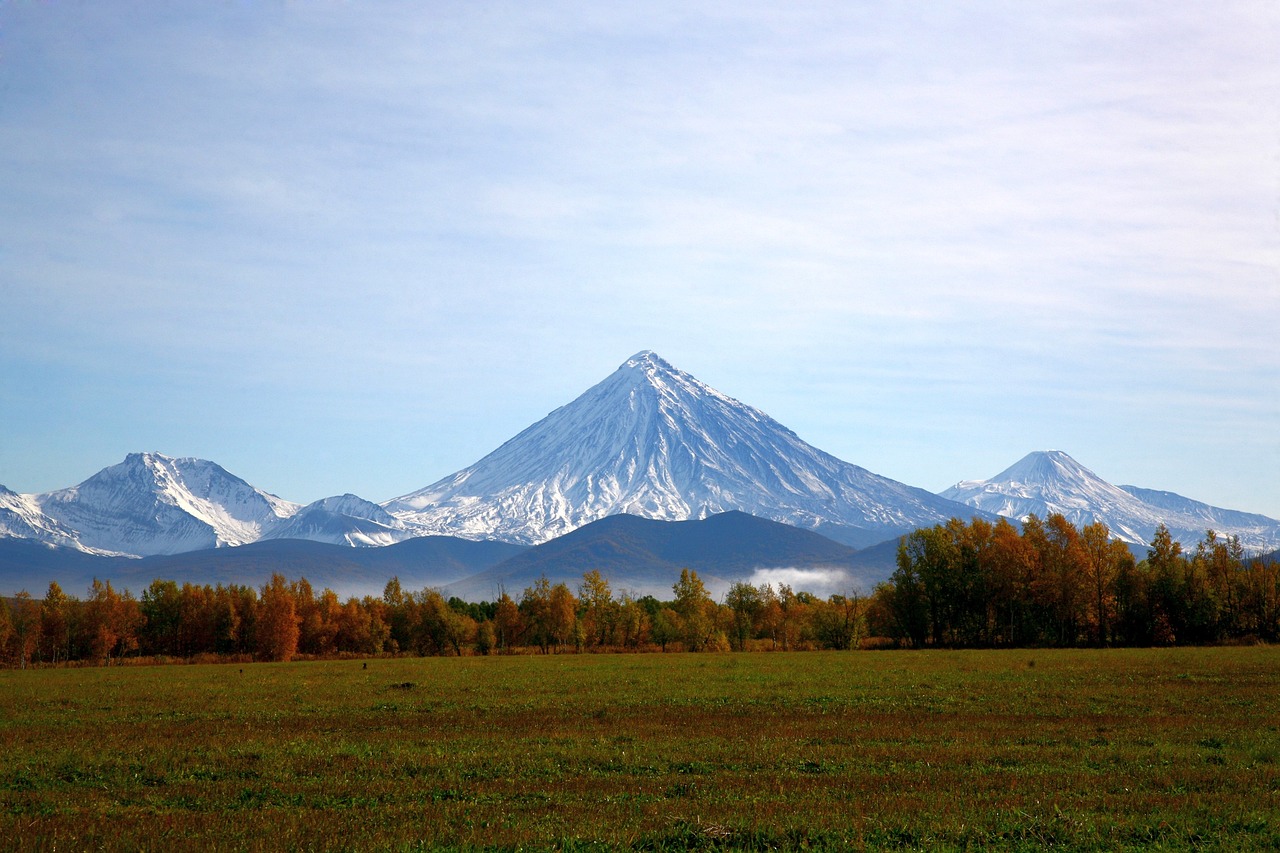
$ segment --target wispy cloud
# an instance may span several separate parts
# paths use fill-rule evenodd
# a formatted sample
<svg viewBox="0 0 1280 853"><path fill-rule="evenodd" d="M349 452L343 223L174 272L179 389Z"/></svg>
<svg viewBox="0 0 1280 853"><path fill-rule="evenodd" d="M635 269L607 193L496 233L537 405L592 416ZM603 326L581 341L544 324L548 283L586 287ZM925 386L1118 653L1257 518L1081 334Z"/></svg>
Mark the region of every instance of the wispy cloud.
<svg viewBox="0 0 1280 853"><path fill-rule="evenodd" d="M635 350L649 346L782 419L809 440L883 473L936 489L1052 443L1098 467L1124 458L1153 411L1188 425L1182 436L1227 430L1239 456L1262 460L1260 483L1280 477L1280 452L1257 425L1280 415L1274 330L1280 321L1280 61L1280 13L1263 3L1222 3L1211 13L1146 3L1015 6L969 3L907 9L891 4L650 4L640 11L586 4L411 4L201 8L3 6L0 119L0 360L48 372L51 394L73 393L67 375L146 371L135 413L154 418L193 382L222 407L256 404L279 418L283 430L332 446L368 426L355 409L375 408L389 432L386 469L412 454L421 473L334 472L328 483L385 498L471 462L514 425L476 426L505 405L519 418L539 416ZM1263 487L1225 485L1192 464L1165 485L1238 494L1253 509L1280 513ZM5 409L27 415L43 403L27 383L0 382ZM234 423L214 420L201 446L234 449ZM244 466L283 476L287 468L240 446ZM318 497L322 478L292 474L294 499ZM0 467L34 480L37 465L0 450ZM160 449L187 453L191 427L173 425ZM316 428L312 398L332 394L332 424ZM1171 439L1154 445L1166 457L1203 444ZM116 443L132 445L123 416ZM1159 473L1152 461L1126 479Z"/></svg>

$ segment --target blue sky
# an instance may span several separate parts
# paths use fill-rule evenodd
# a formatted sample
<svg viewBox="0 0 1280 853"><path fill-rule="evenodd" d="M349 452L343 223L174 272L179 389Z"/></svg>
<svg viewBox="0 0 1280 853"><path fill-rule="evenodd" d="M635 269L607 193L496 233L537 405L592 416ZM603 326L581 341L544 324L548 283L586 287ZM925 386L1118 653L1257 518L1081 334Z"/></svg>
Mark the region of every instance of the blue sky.
<svg viewBox="0 0 1280 853"><path fill-rule="evenodd" d="M1062 449L1110 481L1171 490L1214 504L1280 516L1280 6L1267 2L995 3L584 3L0 3L0 483L26 493L72 485L134 450L210 458L254 484L300 503L347 491L382 502L462 468L604 377L637 350L652 349L714 387L765 411L820 448L886 476L937 491L961 479L990 477L1033 449Z"/></svg>

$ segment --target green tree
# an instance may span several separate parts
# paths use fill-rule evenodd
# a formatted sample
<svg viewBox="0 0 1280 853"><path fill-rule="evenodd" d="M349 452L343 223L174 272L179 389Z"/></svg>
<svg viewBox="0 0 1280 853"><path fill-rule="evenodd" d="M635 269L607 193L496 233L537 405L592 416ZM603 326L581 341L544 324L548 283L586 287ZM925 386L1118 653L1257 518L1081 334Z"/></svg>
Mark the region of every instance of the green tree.
<svg viewBox="0 0 1280 853"><path fill-rule="evenodd" d="M554 641L551 610L551 584L543 574L535 581L534 585L525 589L520 604L520 610L527 627L527 636L538 646L542 653L547 654Z"/></svg>
<svg viewBox="0 0 1280 853"><path fill-rule="evenodd" d="M1174 540L1166 527L1161 523L1154 533L1146 561L1150 577L1149 590L1152 625L1152 641L1162 645L1176 642L1187 621L1183 585L1184 579L1182 551L1181 544Z"/></svg>
<svg viewBox="0 0 1280 853"><path fill-rule="evenodd" d="M683 620L680 614L672 608L664 607L657 611L651 618L651 640L657 644L664 653L670 643L678 641L683 636L685 628Z"/></svg>
<svg viewBox="0 0 1280 853"><path fill-rule="evenodd" d="M714 619L714 611L715 605L707 591L704 584L695 571L688 569L682 569L680 579L672 586L675 597L673 608L682 620L684 629L681 637L687 650L696 652L704 649L712 642L716 627Z"/></svg>
<svg viewBox="0 0 1280 853"><path fill-rule="evenodd" d="M70 658L71 619L72 601L56 582L51 582L41 605L41 630L42 644L50 661L56 663Z"/></svg>
<svg viewBox="0 0 1280 853"><path fill-rule="evenodd" d="M827 601L816 604L813 609L813 630L815 638L825 647L830 649L843 650L857 647L861 637L862 619L865 602L857 592L851 592L847 595L833 594Z"/></svg>
<svg viewBox="0 0 1280 853"><path fill-rule="evenodd" d="M930 624L928 604L916 564L907 545L907 537L901 537L897 552L896 567L888 583L878 588L877 597L883 601L886 621L883 627L886 634L896 640L904 640L917 649L926 643L930 632Z"/></svg>
<svg viewBox="0 0 1280 853"><path fill-rule="evenodd" d="M598 570L592 570L585 573L579 588L578 600L581 608L580 620L583 634L589 645L603 646L607 644L617 622L617 608L612 596L611 586Z"/></svg>
<svg viewBox="0 0 1280 853"><path fill-rule="evenodd" d="M182 620L180 591L175 581L156 579L143 592L140 605L144 620L139 643L144 654L175 656L180 654L179 644Z"/></svg>
<svg viewBox="0 0 1280 853"><path fill-rule="evenodd" d="M490 655L496 644L496 639L493 622L489 620L485 620L478 623L475 632L475 641L474 646L476 651L482 655Z"/></svg>
<svg viewBox="0 0 1280 853"><path fill-rule="evenodd" d="M730 638L735 649L742 650L757 631L763 606L763 600L759 589L752 585L742 582L734 582L726 594L725 603L732 615Z"/></svg>
<svg viewBox="0 0 1280 853"><path fill-rule="evenodd" d="M404 593L398 576L393 576L385 585L382 601L385 606L383 610L388 627L393 650L412 648L414 628L412 624L414 617L412 611L412 597Z"/></svg>

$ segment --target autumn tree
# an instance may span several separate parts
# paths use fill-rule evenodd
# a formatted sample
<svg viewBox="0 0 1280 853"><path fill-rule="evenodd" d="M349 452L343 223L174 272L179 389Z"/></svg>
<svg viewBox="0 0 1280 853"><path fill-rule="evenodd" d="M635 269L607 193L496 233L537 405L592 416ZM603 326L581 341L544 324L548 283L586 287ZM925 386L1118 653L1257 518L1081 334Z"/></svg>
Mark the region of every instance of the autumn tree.
<svg viewBox="0 0 1280 853"><path fill-rule="evenodd" d="M948 550L951 542L941 526L916 530L900 540L897 556L897 566L891 580L893 591L889 603L896 625L897 635L909 639L914 646L923 646L929 639L936 645L942 644L947 633L947 622L945 615L947 608L948 567L952 562Z"/></svg>
<svg viewBox="0 0 1280 853"><path fill-rule="evenodd" d="M549 630L553 641L558 648L564 647L574 638L577 627L577 601L565 583L558 583L551 588L548 608Z"/></svg>
<svg viewBox="0 0 1280 853"><path fill-rule="evenodd" d="M520 644L525 632L525 621L518 606L503 589L496 606L493 622L496 648L501 651L509 651Z"/></svg>
<svg viewBox="0 0 1280 853"><path fill-rule="evenodd" d="M1073 645L1080 636L1086 593L1086 555L1077 529L1061 513L1053 513L1047 517L1042 528L1026 528L1026 535L1039 553L1040 572L1033 585L1033 595L1047 617L1048 641L1056 645Z"/></svg>
<svg viewBox="0 0 1280 853"><path fill-rule="evenodd" d="M40 609L26 590L22 590L15 596L9 609L10 639L12 650L10 655L20 668L25 669L37 650L40 636Z"/></svg>
<svg viewBox="0 0 1280 853"><path fill-rule="evenodd" d="M81 627L85 634L87 646L92 657L103 664L109 664L113 656L118 657L138 649L139 641L138 632L145 619L137 601L127 591L122 595L115 590L109 581L104 582L95 578L90 588L90 594L83 607L84 616Z"/></svg>
<svg viewBox="0 0 1280 853"><path fill-rule="evenodd" d="M335 645L339 650L358 654L375 654L383 650L377 639L378 632L375 627L371 609L355 598L350 598L342 606L336 620Z"/></svg>
<svg viewBox="0 0 1280 853"><path fill-rule="evenodd" d="M697 572L689 569L682 569L680 578L673 586L674 595L673 608L679 615L683 623L682 639L687 650L696 652L702 650L712 643L716 629L715 618L715 603L711 598Z"/></svg>
<svg viewBox="0 0 1280 853"><path fill-rule="evenodd" d="M646 642L650 633L650 618L646 609L632 594L624 593L618 603L618 612L616 625L618 638L623 646L629 648L635 648Z"/></svg>
<svg viewBox="0 0 1280 853"><path fill-rule="evenodd" d="M315 654L330 655L338 650L337 642L342 610L342 606L336 593L331 589L325 587L316 605L317 625L312 628L311 634L312 640L315 644Z"/></svg>
<svg viewBox="0 0 1280 853"><path fill-rule="evenodd" d="M1026 538L1006 518L1001 518L994 525L985 558L986 566L985 574L989 608L991 616L993 642L1008 645L1020 645L1033 641L1038 635L1032 591L1035 579L1039 572L1039 554ZM1039 519L1034 516L1027 519L1027 526L1039 526Z"/></svg>
<svg viewBox="0 0 1280 853"><path fill-rule="evenodd" d="M1240 632L1241 603L1247 583L1243 548L1238 537L1221 537L1211 528L1197 545L1192 559L1197 565L1198 572L1207 579L1218 620L1216 633L1220 636L1237 636Z"/></svg>
<svg viewBox="0 0 1280 853"><path fill-rule="evenodd" d="M358 606L366 613L368 621L368 641L371 654L378 654L389 651L394 653L397 649L391 635L391 609L382 598L366 596L358 601Z"/></svg>
<svg viewBox="0 0 1280 853"><path fill-rule="evenodd" d="M477 623L475 634L474 647L477 652L482 655L490 655L496 644L496 637L494 627L494 623L490 620L485 620Z"/></svg>
<svg viewBox="0 0 1280 853"><path fill-rule="evenodd" d="M300 619L297 613L297 606L294 590L281 574L275 573L268 584L262 587L256 616L255 635L258 656L266 660L287 662L294 657L298 649Z"/></svg>
<svg viewBox="0 0 1280 853"><path fill-rule="evenodd" d="M0 596L0 662L8 663L13 655L11 645L14 635L10 609L4 598Z"/></svg>
<svg viewBox="0 0 1280 853"><path fill-rule="evenodd" d="M784 650L790 650L796 647L800 639L808 609L802 595L795 592L790 585L779 583L776 598L777 609L776 630Z"/></svg>
<svg viewBox="0 0 1280 853"><path fill-rule="evenodd" d="M1248 562L1248 576L1242 593L1240 626L1243 631L1269 642L1280 642L1280 560L1274 555L1254 558Z"/></svg>
<svg viewBox="0 0 1280 853"><path fill-rule="evenodd" d="M545 654L554 648L558 649L573 638L576 624L576 600L565 584L559 583L554 585L543 575L530 587L525 589L519 608L526 627L526 636Z"/></svg>
<svg viewBox="0 0 1280 853"><path fill-rule="evenodd" d="M463 646L474 642L476 622L468 616L450 607L438 590L428 589L413 597L417 608L417 615L413 647L420 654L441 654L449 650L460 655Z"/></svg>
<svg viewBox="0 0 1280 853"><path fill-rule="evenodd" d="M212 621L217 653L233 655L251 654L256 633L254 624L257 610L257 593L252 587L235 585L225 586L220 584L214 591L211 605Z"/></svg>
<svg viewBox="0 0 1280 853"><path fill-rule="evenodd" d="M1100 646L1108 644L1112 639L1115 604L1115 583L1124 559L1133 560L1126 545L1111 538L1109 529L1105 523L1099 521L1085 526L1080 533L1080 543L1084 557L1083 566L1089 604L1087 621L1093 635L1093 642Z"/></svg>
<svg viewBox="0 0 1280 853"><path fill-rule="evenodd" d="M198 585L187 582L178 589L178 635L177 644L178 654L187 657L196 654L215 652L216 642L216 625L217 614L214 605L213 591L211 587Z"/></svg>

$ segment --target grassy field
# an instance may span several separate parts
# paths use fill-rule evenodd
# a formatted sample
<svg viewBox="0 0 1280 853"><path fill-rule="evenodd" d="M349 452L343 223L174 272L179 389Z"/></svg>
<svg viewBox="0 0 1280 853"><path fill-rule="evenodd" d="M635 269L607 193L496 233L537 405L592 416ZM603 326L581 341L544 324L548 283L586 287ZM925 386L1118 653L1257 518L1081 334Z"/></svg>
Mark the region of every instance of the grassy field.
<svg viewBox="0 0 1280 853"><path fill-rule="evenodd" d="M357 661L0 672L0 847L20 849L436 849L442 847L922 849L976 848L1113 850L1121 848L1280 849L1280 649L1250 647L1164 650L921 652L429 658Z"/></svg>

